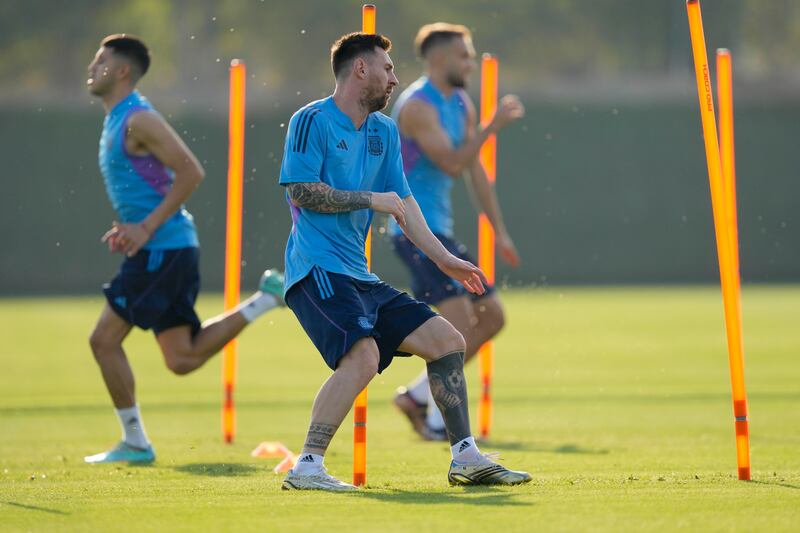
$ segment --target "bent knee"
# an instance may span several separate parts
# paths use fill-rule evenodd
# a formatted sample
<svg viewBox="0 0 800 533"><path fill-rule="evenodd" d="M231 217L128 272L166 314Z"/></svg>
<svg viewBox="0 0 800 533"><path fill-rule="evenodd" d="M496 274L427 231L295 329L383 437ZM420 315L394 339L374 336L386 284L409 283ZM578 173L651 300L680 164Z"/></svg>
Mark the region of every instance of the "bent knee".
<svg viewBox="0 0 800 533"><path fill-rule="evenodd" d="M185 375L191 372L195 368L185 356L176 353L164 354L165 363L169 371L177 375Z"/></svg>
<svg viewBox="0 0 800 533"><path fill-rule="evenodd" d="M435 340L437 350L436 351L441 354L445 354L458 351L463 353L466 349L466 342L464 337L453 325L446 321L446 326L443 325L440 332L436 335Z"/></svg>
<svg viewBox="0 0 800 533"><path fill-rule="evenodd" d="M377 373L379 368L380 356L376 343L371 337L367 337L356 342L350 350L341 360L338 367L352 373L357 374L360 380L367 381L371 380Z"/></svg>

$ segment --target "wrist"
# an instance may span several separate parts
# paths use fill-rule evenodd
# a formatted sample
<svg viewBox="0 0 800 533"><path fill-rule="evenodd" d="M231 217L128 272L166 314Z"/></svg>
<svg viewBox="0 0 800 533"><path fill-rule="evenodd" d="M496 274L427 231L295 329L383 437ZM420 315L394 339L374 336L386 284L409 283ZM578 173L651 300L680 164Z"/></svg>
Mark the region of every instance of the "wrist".
<svg viewBox="0 0 800 533"><path fill-rule="evenodd" d="M154 231L151 227L147 220L146 219L139 223L140 228L147 234L148 238L152 237Z"/></svg>

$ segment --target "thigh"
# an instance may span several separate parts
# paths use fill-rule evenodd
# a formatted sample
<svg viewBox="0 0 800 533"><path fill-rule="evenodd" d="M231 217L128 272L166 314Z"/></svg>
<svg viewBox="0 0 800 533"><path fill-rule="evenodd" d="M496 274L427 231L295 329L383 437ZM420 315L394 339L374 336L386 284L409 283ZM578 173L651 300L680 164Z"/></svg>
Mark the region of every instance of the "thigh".
<svg viewBox="0 0 800 533"><path fill-rule="evenodd" d="M188 325L183 325L170 328L156 334L156 339L159 345L164 358L167 362L190 353L192 349L192 328Z"/></svg>
<svg viewBox="0 0 800 533"><path fill-rule="evenodd" d="M327 364L332 370L336 370L339 362L355 343L363 338L376 336L374 326L377 320L377 307L364 298L367 292L358 288L355 280L347 276L330 273L315 267L306 277L296 283L287 291L285 301L297 318L304 330Z"/></svg>
<svg viewBox="0 0 800 533"><path fill-rule="evenodd" d="M467 331L476 325L478 320L475 313L474 301L467 295L463 295L446 299L438 304L437 308L441 315L447 319L458 331L465 335Z"/></svg>
<svg viewBox="0 0 800 533"><path fill-rule="evenodd" d="M400 345L406 337L429 320L437 315L428 305L384 283L380 283L375 286L372 295L373 299L378 303L378 315L375 325L376 339L380 354L380 360L379 373L387 368L395 356L408 356L415 352L400 349Z"/></svg>
<svg viewBox="0 0 800 533"><path fill-rule="evenodd" d="M504 310L496 292L485 294L478 298L471 298L471 306L473 314L477 323L492 322L503 323L504 319Z"/></svg>
<svg viewBox="0 0 800 533"><path fill-rule="evenodd" d="M464 337L444 318L439 315L431 318L408 335L399 346L399 350L417 355L429 362L437 359L443 355L455 351L465 351Z"/></svg>
<svg viewBox="0 0 800 533"><path fill-rule="evenodd" d="M106 304L101 313L91 335L92 344L101 343L105 345L111 344L116 345L122 343L132 329L132 325L119 315L110 305Z"/></svg>

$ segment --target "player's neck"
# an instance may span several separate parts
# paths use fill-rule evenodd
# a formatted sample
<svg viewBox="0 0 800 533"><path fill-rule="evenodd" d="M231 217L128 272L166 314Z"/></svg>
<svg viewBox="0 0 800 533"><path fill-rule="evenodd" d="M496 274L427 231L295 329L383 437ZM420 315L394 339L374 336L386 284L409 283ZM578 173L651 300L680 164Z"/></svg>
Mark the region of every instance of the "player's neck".
<svg viewBox="0 0 800 533"><path fill-rule="evenodd" d="M114 88L111 92L103 96L102 97L102 102L106 113L108 113L120 102L129 96L133 92L134 88L129 86L119 86Z"/></svg>
<svg viewBox="0 0 800 533"><path fill-rule="evenodd" d="M369 110L362 105L360 99L360 94L355 92L355 88L349 85L337 85L333 95L334 102L340 111L350 118L356 130L360 128L366 120L369 114Z"/></svg>
<svg viewBox="0 0 800 533"><path fill-rule="evenodd" d="M440 92L447 98L454 92L456 88L454 86L447 82L445 75L439 73L435 71L427 71L426 74L431 84Z"/></svg>

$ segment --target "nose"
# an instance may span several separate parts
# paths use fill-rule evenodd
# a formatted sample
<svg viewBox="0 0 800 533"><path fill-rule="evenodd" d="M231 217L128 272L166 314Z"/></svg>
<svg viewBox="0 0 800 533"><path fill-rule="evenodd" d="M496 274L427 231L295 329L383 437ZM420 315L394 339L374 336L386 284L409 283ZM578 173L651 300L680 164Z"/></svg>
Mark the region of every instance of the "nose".
<svg viewBox="0 0 800 533"><path fill-rule="evenodd" d="M399 84L399 81L393 71L392 71L389 79L389 83L391 86L395 86Z"/></svg>

